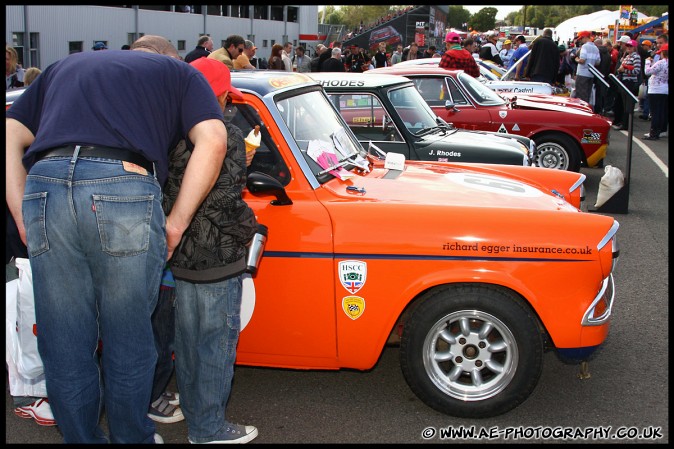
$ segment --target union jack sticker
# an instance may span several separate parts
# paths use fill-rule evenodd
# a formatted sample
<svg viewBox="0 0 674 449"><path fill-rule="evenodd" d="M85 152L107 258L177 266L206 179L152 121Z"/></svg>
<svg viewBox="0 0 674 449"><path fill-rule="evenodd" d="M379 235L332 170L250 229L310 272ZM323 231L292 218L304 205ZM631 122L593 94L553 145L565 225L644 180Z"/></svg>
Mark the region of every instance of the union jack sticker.
<svg viewBox="0 0 674 449"><path fill-rule="evenodd" d="M342 308L346 315L353 320L357 319L363 314L365 307L365 301L363 298L356 296L348 296L343 298L342 303Z"/></svg>
<svg viewBox="0 0 674 449"><path fill-rule="evenodd" d="M352 294L354 294L360 290L366 281L367 273L367 265L365 262L353 260L339 261L339 279L344 288Z"/></svg>

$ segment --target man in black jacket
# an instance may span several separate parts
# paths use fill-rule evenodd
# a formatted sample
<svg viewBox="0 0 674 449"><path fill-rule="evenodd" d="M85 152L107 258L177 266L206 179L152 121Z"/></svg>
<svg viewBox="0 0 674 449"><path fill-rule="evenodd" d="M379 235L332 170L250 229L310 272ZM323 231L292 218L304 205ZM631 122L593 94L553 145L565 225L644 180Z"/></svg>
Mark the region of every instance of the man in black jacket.
<svg viewBox="0 0 674 449"><path fill-rule="evenodd" d="M331 52L331 57L329 58L320 65L321 72L345 72L345 68L341 58L341 49L338 47L334 47Z"/></svg>
<svg viewBox="0 0 674 449"><path fill-rule="evenodd" d="M525 69L525 77L530 78L531 81L544 82L554 84L560 65L559 52L559 48L552 39L552 29L546 28L541 36L535 39L532 44L530 50L529 60Z"/></svg>
<svg viewBox="0 0 674 449"><path fill-rule="evenodd" d="M213 46L213 42L210 36L203 35L205 36L201 36L195 49L188 53L185 57L185 62L190 63L195 60L202 57L207 57L211 53Z"/></svg>

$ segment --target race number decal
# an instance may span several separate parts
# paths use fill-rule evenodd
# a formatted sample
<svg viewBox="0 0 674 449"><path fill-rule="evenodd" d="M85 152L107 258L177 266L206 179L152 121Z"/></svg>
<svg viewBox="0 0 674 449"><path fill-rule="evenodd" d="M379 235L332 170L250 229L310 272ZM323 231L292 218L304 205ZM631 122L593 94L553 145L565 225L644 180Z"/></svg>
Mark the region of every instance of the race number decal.
<svg viewBox="0 0 674 449"><path fill-rule="evenodd" d="M531 198L543 196L543 192L530 186L520 182L492 176L486 174L466 173L450 173L444 176L449 180L457 184L482 191L519 197L529 197Z"/></svg>

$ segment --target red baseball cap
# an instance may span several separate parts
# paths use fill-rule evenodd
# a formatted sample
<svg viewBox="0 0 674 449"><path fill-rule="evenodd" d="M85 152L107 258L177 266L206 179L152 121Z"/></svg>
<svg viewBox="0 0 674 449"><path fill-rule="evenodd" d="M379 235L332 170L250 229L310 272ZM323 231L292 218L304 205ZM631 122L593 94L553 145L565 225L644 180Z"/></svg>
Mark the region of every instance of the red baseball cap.
<svg viewBox="0 0 674 449"><path fill-rule="evenodd" d="M451 32L451 31L447 33L445 38L445 42L461 42L461 38L459 34L455 32Z"/></svg>
<svg viewBox="0 0 674 449"><path fill-rule="evenodd" d="M221 62L214 59L203 57L189 63L203 74L213 90L215 95L219 96L226 91L228 91L231 97L241 100L244 98L242 93L231 85L231 75L228 67Z"/></svg>
<svg viewBox="0 0 674 449"><path fill-rule="evenodd" d="M664 43L666 44L661 45L659 49L656 52L657 55L663 51L668 51L668 43Z"/></svg>
<svg viewBox="0 0 674 449"><path fill-rule="evenodd" d="M580 31L577 36L577 38L587 37L591 37L592 33L589 31Z"/></svg>

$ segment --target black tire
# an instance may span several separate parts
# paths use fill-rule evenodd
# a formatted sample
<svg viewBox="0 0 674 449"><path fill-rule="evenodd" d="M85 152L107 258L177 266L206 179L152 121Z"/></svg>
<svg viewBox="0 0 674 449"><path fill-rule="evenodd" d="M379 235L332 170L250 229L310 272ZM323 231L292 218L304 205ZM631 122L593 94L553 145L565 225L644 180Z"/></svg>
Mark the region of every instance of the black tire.
<svg viewBox="0 0 674 449"><path fill-rule="evenodd" d="M559 133L549 133L534 137L534 140L537 146L536 154L534 156L533 165L541 167L579 172L580 171L581 161L580 149L577 143L569 136Z"/></svg>
<svg viewBox="0 0 674 449"><path fill-rule="evenodd" d="M425 403L432 408L449 415L465 418L485 418L500 415L516 407L527 399L536 386L542 370L543 342L536 320L528 309L515 294L492 286L464 285L439 287L427 293L405 323L400 348L401 367L405 378L412 391Z"/></svg>

